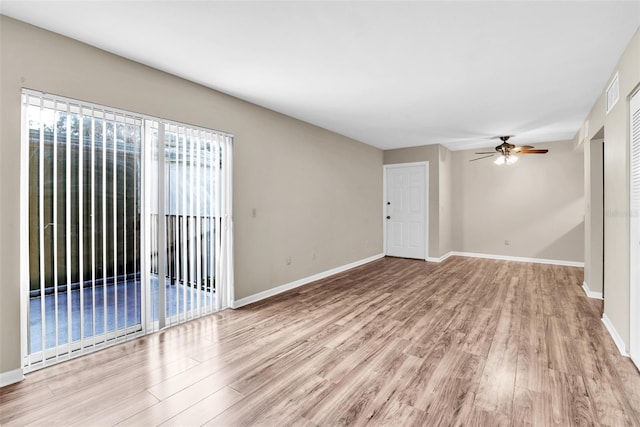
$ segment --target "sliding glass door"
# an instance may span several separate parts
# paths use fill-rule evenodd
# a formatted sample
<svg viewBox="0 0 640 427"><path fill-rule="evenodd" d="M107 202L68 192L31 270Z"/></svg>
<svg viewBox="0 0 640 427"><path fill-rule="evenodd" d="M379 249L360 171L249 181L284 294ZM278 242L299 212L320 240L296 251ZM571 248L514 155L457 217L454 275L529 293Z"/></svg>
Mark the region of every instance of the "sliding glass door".
<svg viewBox="0 0 640 427"><path fill-rule="evenodd" d="M150 280L152 284L153 299L159 300L157 306L153 306L152 319L157 322L160 328L167 324L179 323L219 309L221 301L216 292L216 265L220 246L216 237L220 226L220 194L218 190L221 177L221 141L225 137L212 132L167 122L147 121L146 125L149 130L152 151L150 204L152 237L151 244L152 259Z"/></svg>
<svg viewBox="0 0 640 427"><path fill-rule="evenodd" d="M140 155L142 124L140 120L119 113L80 106L66 101L25 94L23 98L29 149L29 309L28 352L33 362L71 354L87 346L95 346L141 330L140 248Z"/></svg>
<svg viewBox="0 0 640 427"><path fill-rule="evenodd" d="M232 284L231 157L232 136L223 133L152 118L26 90L22 94L24 165L29 193L23 211L28 217L21 235L30 262L24 267L22 344L24 366L27 371L213 312L228 304Z"/></svg>

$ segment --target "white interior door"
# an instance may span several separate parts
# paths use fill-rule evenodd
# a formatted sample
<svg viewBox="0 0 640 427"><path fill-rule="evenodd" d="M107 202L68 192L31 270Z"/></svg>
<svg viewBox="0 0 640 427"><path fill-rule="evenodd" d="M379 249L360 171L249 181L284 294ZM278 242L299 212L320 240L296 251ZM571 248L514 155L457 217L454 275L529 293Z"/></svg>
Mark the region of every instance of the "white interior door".
<svg viewBox="0 0 640 427"><path fill-rule="evenodd" d="M636 366L640 368L640 91L632 97L630 104L630 138L631 142L630 155L630 298L631 339L630 346L630 355Z"/></svg>
<svg viewBox="0 0 640 427"><path fill-rule="evenodd" d="M385 190L386 255L409 258L426 259L427 255L427 191L428 163L389 165L385 166L386 177Z"/></svg>

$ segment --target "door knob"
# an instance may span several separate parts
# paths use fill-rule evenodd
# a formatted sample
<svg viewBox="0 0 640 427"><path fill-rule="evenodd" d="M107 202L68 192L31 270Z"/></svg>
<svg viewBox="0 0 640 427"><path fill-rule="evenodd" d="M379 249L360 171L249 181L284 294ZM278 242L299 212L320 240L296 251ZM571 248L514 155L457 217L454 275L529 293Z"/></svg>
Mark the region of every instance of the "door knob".
<svg viewBox="0 0 640 427"><path fill-rule="evenodd" d="M391 217L389 216L387 216L386 219L391 219Z"/></svg>

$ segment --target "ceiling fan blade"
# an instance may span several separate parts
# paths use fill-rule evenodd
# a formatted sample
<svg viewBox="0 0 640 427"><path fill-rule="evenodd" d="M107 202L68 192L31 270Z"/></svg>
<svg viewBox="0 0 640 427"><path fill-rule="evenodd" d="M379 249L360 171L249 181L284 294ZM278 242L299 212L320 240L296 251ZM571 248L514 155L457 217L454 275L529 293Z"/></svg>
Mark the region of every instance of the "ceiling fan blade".
<svg viewBox="0 0 640 427"><path fill-rule="evenodd" d="M514 148L513 151L520 152L521 150L525 150L534 149L534 147L529 145L522 145L524 146L519 146Z"/></svg>
<svg viewBox="0 0 640 427"><path fill-rule="evenodd" d="M496 154L496 152L494 151L490 152L477 152L473 154Z"/></svg>
<svg viewBox="0 0 640 427"><path fill-rule="evenodd" d="M476 161L479 160L490 157L494 156L497 153L492 153L492 154L481 157L475 159L471 159L470 162Z"/></svg>
<svg viewBox="0 0 640 427"><path fill-rule="evenodd" d="M546 149L526 149L528 150L524 150L518 151L518 154L544 154L548 152L550 150Z"/></svg>

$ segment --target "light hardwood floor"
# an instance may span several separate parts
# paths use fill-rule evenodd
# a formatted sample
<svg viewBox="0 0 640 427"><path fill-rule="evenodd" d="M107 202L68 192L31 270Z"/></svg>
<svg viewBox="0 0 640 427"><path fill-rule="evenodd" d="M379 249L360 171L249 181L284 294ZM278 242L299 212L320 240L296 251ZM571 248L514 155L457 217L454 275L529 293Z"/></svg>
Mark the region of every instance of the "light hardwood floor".
<svg viewBox="0 0 640 427"><path fill-rule="evenodd" d="M640 375L628 358L621 357L599 318L601 302L586 298L581 288L583 269L535 264L453 257L439 264L388 257L239 310L229 310L84 357L29 374L24 381L0 390L0 424L5 425L204 425L428 425L640 425Z"/></svg>

